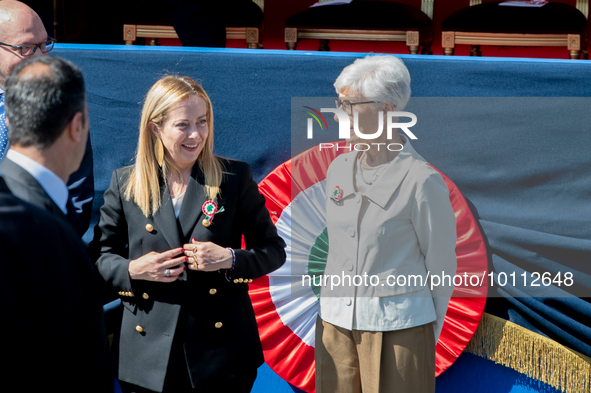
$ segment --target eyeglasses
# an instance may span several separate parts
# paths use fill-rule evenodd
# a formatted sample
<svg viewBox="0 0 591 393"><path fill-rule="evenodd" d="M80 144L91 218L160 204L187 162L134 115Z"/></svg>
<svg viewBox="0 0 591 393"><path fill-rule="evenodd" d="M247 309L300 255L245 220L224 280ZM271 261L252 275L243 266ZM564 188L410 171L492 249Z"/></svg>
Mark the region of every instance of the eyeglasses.
<svg viewBox="0 0 591 393"><path fill-rule="evenodd" d="M56 40L50 37L48 37L45 42L38 44L33 44L21 46L17 46L1 42L0 41L0 46L7 46L12 48L15 50L19 50L21 55L25 57L32 56L36 51L38 47L42 53L46 53L52 50Z"/></svg>
<svg viewBox="0 0 591 393"><path fill-rule="evenodd" d="M337 109L342 107L345 112L350 116L353 112L353 106L356 105L366 104L373 103L378 103L381 101L371 101L357 102L353 102L346 100L335 99L335 104Z"/></svg>

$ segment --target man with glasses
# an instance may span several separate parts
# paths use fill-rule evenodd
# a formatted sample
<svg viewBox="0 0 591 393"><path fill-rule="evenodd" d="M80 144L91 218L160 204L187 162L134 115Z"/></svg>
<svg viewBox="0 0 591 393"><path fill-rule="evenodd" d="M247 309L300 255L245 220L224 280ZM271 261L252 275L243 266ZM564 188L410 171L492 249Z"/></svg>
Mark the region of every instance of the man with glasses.
<svg viewBox="0 0 591 393"><path fill-rule="evenodd" d="M18 156L8 148L8 130L6 119L4 103L6 82L13 68L19 63L27 58L41 56L52 50L55 42L53 38L49 37L41 20L37 13L25 4L17 1L5 0L0 2L0 160L6 155L8 160L15 165L19 165ZM76 214L72 222L81 237L89 227L94 193L93 158L90 138L88 138L84 157L79 169L71 175L67 183L71 205ZM2 172L10 186L10 178L22 183L23 179L14 171L7 168ZM16 196L35 204L29 197L30 193L12 190Z"/></svg>

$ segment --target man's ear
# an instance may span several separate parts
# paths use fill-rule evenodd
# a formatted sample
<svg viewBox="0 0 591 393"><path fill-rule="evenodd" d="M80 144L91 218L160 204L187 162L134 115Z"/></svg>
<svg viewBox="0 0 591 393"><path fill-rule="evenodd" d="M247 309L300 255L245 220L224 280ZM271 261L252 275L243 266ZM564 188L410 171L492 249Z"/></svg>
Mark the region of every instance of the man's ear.
<svg viewBox="0 0 591 393"><path fill-rule="evenodd" d="M83 133L85 129L85 123L86 119L84 117L84 112L76 112L67 126L68 134L71 140L77 143L81 141Z"/></svg>
<svg viewBox="0 0 591 393"><path fill-rule="evenodd" d="M391 112L395 110L395 105L391 102L386 102L384 106L385 111L387 112Z"/></svg>

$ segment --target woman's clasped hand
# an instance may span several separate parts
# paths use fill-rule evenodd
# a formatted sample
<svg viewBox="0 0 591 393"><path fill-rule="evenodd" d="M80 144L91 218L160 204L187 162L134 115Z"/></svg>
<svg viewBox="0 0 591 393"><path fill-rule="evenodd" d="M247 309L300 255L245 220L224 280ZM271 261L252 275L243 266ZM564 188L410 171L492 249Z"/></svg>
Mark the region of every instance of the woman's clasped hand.
<svg viewBox="0 0 591 393"><path fill-rule="evenodd" d="M174 249L160 253L152 251L136 259L130 261L129 268L130 279L141 280L167 282L172 282L178 279L181 274L188 268L192 270L201 271L217 271L223 269L229 269L232 267L233 255L231 251L221 247L211 242L199 242L192 238L192 243L186 244L181 248Z"/></svg>
<svg viewBox="0 0 591 393"><path fill-rule="evenodd" d="M232 268L233 262L233 254L231 250L219 246L211 242L199 242L192 238L192 244L184 244L184 253L188 258L188 265L190 269L201 271L217 271L221 269L228 269Z"/></svg>
<svg viewBox="0 0 591 393"><path fill-rule="evenodd" d="M184 248L177 248L175 249L160 253L152 251L134 260L130 261L129 268L130 278L134 280L141 280L167 282L174 282L186 269L184 262L188 261L188 257L184 255Z"/></svg>

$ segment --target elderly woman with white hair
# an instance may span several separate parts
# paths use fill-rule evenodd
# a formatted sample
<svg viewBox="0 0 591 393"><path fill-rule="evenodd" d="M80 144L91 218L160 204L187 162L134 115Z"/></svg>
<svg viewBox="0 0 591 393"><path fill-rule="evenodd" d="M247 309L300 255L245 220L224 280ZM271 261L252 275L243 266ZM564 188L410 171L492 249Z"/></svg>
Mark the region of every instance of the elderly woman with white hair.
<svg viewBox="0 0 591 393"><path fill-rule="evenodd" d="M358 392L371 393L397 391L402 392L435 392L435 348L453 290L451 283L432 287L427 284L430 276L454 275L456 268L456 223L447 188L441 176L414 150L406 136L396 130L388 135L384 126L393 112L403 110L410 97L410 75L402 61L392 56L370 56L356 61L344 69L334 84L339 97L335 104L349 116L351 135L347 142L358 147L336 158L328 169L326 184L326 207L329 248L325 275L342 277L341 286L321 287L320 311L316 332L316 388L318 393L337 392L341 393Z"/></svg>

